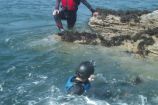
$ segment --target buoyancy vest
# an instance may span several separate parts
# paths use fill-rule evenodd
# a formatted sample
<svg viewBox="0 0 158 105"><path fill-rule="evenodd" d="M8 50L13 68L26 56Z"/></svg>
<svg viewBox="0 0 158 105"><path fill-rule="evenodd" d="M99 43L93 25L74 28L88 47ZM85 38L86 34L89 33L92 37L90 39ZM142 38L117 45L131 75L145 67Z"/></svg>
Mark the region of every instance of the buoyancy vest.
<svg viewBox="0 0 158 105"><path fill-rule="evenodd" d="M71 76L71 78L70 76L65 86L65 89L67 93L71 88L72 88L74 84L73 80L75 79L75 76ZM82 83L83 88L85 92L90 89L91 86L89 82L85 82L87 83Z"/></svg>
<svg viewBox="0 0 158 105"><path fill-rule="evenodd" d="M76 10L78 7L78 5L76 1L74 0L61 0L63 10L64 9L72 11L70 10Z"/></svg>

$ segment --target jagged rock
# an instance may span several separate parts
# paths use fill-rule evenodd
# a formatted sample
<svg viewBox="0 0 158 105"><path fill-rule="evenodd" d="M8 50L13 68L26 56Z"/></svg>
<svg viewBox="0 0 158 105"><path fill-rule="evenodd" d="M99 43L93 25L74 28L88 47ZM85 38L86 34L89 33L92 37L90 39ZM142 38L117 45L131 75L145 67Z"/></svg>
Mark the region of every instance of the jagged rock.
<svg viewBox="0 0 158 105"><path fill-rule="evenodd" d="M155 11L154 11L151 13L143 15L139 18L141 18L141 22L140 20L142 26L146 28L146 29L151 28L153 28L158 27L158 10L157 10Z"/></svg>
<svg viewBox="0 0 158 105"><path fill-rule="evenodd" d="M96 34L92 33L82 32L81 33L77 32L66 32L61 36L61 40L70 42L83 44L100 45L107 47L115 46L119 46L123 48L128 52L135 53L140 55L144 57L148 55L158 55L158 10L153 12L147 11L118 11L103 9L97 9L100 15L98 17L94 17L90 18L89 23L88 23L92 30L96 32Z"/></svg>
<svg viewBox="0 0 158 105"><path fill-rule="evenodd" d="M102 45L107 46L120 46L120 45L125 48L126 46L127 51L132 52L138 53L144 57L150 53L158 54L158 47L154 47L154 48L151 46L157 46L157 44L154 44L158 42L157 37L158 39L158 10L152 12L148 11L118 11L103 9L97 9L97 11L101 14L97 17L94 17L90 18L89 25L92 29L99 33L98 37L101 37L102 41L101 42ZM155 39L152 38L155 37Z"/></svg>
<svg viewBox="0 0 158 105"><path fill-rule="evenodd" d="M65 31L67 32L62 33L61 38L61 40L69 42L77 43L84 44L90 44L94 45L97 44L97 35L95 34L84 32L81 33L77 32Z"/></svg>
<svg viewBox="0 0 158 105"><path fill-rule="evenodd" d="M158 38L154 37L153 38L155 42L153 45L147 47L147 49L150 53L152 55L153 57L153 55L158 57L158 40L157 42Z"/></svg>

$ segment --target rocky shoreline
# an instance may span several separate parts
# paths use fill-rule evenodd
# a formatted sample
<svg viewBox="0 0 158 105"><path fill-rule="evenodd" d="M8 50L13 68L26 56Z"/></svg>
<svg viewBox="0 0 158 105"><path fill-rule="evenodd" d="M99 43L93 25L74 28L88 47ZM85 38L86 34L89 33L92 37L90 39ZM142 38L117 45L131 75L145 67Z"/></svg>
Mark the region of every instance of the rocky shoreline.
<svg viewBox="0 0 158 105"><path fill-rule="evenodd" d="M134 11L118 11L103 9L97 9L98 13L99 11L99 16L97 17L91 17L88 23L90 27L95 33L91 33L83 32L82 33L76 32L66 32L61 36L61 40L76 43L84 44L97 45L101 45L106 47L110 47L117 46L125 49L126 52L128 52L141 55L142 57L151 56L157 56L158 58L158 10L156 11L152 11L152 12L144 10L145 11L138 11L140 10Z"/></svg>

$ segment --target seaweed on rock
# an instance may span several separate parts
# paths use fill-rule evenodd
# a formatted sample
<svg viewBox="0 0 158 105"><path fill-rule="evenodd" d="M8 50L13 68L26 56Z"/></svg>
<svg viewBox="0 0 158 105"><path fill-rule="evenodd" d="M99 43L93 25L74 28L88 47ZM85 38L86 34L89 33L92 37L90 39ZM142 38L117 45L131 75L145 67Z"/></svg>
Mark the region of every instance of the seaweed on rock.
<svg viewBox="0 0 158 105"><path fill-rule="evenodd" d="M138 47L138 52L137 53L143 56L144 56L148 55L149 51L145 48L145 46L152 45L156 42L152 39L154 38L148 37L150 38L144 38L144 40L139 43L137 49Z"/></svg>
<svg viewBox="0 0 158 105"><path fill-rule="evenodd" d="M61 38L63 41L72 42L78 41L78 43L83 44L89 44L93 45L100 44L103 46L107 47L118 46L122 45L123 43L124 42L128 40L136 42L136 41L140 40L140 42L138 44L137 49L138 49L137 53L142 56L145 57L149 52L146 48L146 46L151 45L153 45L155 42L151 36L149 36L153 34L153 33L150 32L151 30L147 31L146 31L139 33L138 33L133 37L132 37L129 35L123 35L111 37L110 39L105 39L105 37L100 35L91 33L84 32L78 33L80 32L67 31L62 34ZM99 42L95 41L98 39L99 39ZM147 34L149 31L150 35L148 34ZM156 30L155 32L157 32Z"/></svg>
<svg viewBox="0 0 158 105"><path fill-rule="evenodd" d="M117 36L113 37L108 40L107 40L100 36L99 38L101 41L101 45L108 47L115 46L119 46L124 43L122 42L124 41L132 39L129 37L131 36L125 35L123 36Z"/></svg>
<svg viewBox="0 0 158 105"><path fill-rule="evenodd" d="M142 14L147 14L151 12L150 11L142 10L125 11L119 10L119 11L104 9L97 9L97 10L100 14L97 18L93 18L90 20L90 24L92 21L92 26L91 24L89 25L93 28L92 29L100 31L97 34L85 32L79 32L67 31L63 33L60 35L62 40L64 41L83 44L97 45L95 44L101 45L106 47L119 46L124 44L125 45L121 47L127 47L127 50L132 51L130 52L136 53L144 57L148 55L152 50L154 48L155 50L155 47L149 46L152 45L156 46L158 35L158 26L154 24L151 24L145 28L144 26L148 25L149 22L146 19L147 17L147 19L150 18L145 16L151 16L149 15L144 15ZM143 23L141 19L141 23L139 23L142 15L143 15L145 19L147 22ZM151 18L151 20L154 20L155 18ZM107 16L109 15L115 15L113 16ZM157 14L155 14L155 16L156 18ZM150 27L150 29L146 29L149 27Z"/></svg>
<svg viewBox="0 0 158 105"><path fill-rule="evenodd" d="M97 8L97 10L100 14L102 18L105 18L109 15L113 15L118 16L122 19L120 20L122 23L126 23L132 21L130 20L134 20L134 22L139 23L140 21L140 17L141 15L150 13L150 11L146 10L126 10L128 11L118 10L119 11L108 9L103 9Z"/></svg>
<svg viewBox="0 0 158 105"><path fill-rule="evenodd" d="M67 32L62 33L61 38L63 41L72 42L79 41L83 41L80 43L85 44L95 44L95 40L97 37L97 35L92 33L82 32L82 33L70 31L65 31Z"/></svg>
<svg viewBox="0 0 158 105"><path fill-rule="evenodd" d="M154 27L156 28L146 30L145 32L144 30L144 33L149 34L151 36L156 36L158 39L158 27Z"/></svg>

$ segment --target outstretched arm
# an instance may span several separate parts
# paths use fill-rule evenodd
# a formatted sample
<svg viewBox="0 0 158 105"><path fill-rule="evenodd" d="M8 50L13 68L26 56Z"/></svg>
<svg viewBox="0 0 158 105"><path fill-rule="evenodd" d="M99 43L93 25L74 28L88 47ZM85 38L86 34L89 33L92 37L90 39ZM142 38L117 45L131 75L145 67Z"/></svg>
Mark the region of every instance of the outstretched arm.
<svg viewBox="0 0 158 105"><path fill-rule="evenodd" d="M91 5L86 1L88 0L81 0L81 2L93 13L95 12L95 8L94 10Z"/></svg>
<svg viewBox="0 0 158 105"><path fill-rule="evenodd" d="M59 7L61 0L56 0L56 2L55 9L59 10Z"/></svg>

